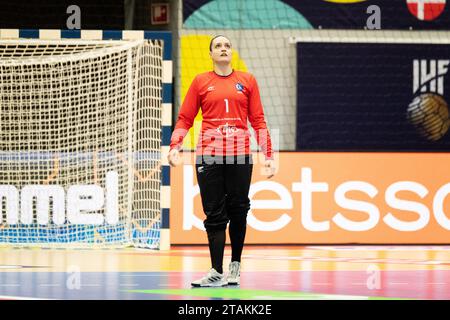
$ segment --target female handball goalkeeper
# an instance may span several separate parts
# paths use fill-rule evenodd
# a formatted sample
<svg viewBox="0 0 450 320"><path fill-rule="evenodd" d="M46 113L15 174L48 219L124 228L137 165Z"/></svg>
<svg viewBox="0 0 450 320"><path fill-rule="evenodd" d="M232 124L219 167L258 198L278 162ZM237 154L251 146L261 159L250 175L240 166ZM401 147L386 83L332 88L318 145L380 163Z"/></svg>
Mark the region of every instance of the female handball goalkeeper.
<svg viewBox="0 0 450 320"><path fill-rule="evenodd" d="M203 115L202 127L198 142L196 154L196 172L204 212L206 216L204 223L207 235L212 267L205 277L192 282L193 287L215 287L227 285L238 285L240 281L240 264L246 231L247 213L250 208L249 191L252 174L253 163L250 147L250 132L247 125L248 119L255 132L256 139L265 157L265 166L267 177L270 178L277 172L273 156L271 139L267 127L257 82L252 74L231 69L232 45L227 37L219 35L212 38L209 48L209 53L213 63L213 70L199 74L195 77L182 104L171 139L168 161L172 167L181 164L180 150L185 136L191 127L200 107ZM223 271L223 260L226 237L226 230L228 222L232 256L227 277Z"/></svg>

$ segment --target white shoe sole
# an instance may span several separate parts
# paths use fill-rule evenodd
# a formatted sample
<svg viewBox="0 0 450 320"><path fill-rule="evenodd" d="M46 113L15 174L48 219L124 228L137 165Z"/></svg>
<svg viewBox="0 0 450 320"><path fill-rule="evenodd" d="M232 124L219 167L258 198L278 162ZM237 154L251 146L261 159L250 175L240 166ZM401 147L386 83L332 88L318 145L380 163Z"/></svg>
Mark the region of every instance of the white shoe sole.
<svg viewBox="0 0 450 320"><path fill-rule="evenodd" d="M191 286L194 287L221 287L226 286L230 283L226 282L220 282L222 283L212 284L197 284L191 283Z"/></svg>

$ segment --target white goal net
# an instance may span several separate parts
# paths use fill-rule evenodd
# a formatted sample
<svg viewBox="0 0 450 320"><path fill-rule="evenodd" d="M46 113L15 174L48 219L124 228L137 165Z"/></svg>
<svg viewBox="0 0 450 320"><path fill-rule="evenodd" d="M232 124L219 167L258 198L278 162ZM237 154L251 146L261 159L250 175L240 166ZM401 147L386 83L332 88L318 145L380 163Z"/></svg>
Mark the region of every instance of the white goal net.
<svg viewBox="0 0 450 320"><path fill-rule="evenodd" d="M99 246L134 246L158 249L160 239L161 131L162 79L162 45L161 41L17 40L0 40L0 243L21 245L94 247Z"/></svg>

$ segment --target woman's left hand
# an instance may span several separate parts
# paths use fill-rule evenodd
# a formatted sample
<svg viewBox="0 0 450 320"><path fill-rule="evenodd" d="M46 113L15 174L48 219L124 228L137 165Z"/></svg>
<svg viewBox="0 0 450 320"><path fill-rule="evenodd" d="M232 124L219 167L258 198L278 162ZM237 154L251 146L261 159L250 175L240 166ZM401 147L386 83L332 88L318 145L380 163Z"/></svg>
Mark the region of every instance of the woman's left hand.
<svg viewBox="0 0 450 320"><path fill-rule="evenodd" d="M272 159L266 159L264 165L266 174L268 179L272 178L275 174L277 170L275 161Z"/></svg>

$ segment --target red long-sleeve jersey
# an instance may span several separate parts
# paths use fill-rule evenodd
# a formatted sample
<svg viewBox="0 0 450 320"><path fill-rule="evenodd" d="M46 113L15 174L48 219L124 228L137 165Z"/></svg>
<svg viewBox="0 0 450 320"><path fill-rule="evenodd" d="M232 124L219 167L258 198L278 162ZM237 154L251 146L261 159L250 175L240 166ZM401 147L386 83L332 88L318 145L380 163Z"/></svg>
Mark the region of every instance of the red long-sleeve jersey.
<svg viewBox="0 0 450 320"><path fill-rule="evenodd" d="M180 149L184 138L190 128L200 108L203 116L202 126L196 151L198 155L239 155L250 154L250 133L247 123L248 119L255 132L257 141L267 159L272 159L272 144L266 123L258 86L256 80L252 74L246 72L234 71L228 76L221 76L212 71L197 75L193 81L182 104L171 140L170 149Z"/></svg>

